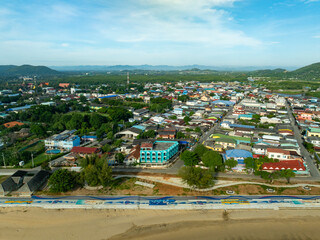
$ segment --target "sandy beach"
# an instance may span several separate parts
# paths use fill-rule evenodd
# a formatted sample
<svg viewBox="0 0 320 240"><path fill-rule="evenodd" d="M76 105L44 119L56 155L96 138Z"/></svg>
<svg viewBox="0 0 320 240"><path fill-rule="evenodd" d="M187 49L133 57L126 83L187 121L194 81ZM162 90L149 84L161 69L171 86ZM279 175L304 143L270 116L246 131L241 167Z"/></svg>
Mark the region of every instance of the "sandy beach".
<svg viewBox="0 0 320 240"><path fill-rule="evenodd" d="M182 239L186 240L197 239L288 239L320 239L318 228L320 221L320 209L300 210L232 210L225 212L221 210L200 210L196 211L176 210L112 210L56 209L24 208L24 207L0 208L0 240L20 239L24 240L33 239L88 239L92 240L145 239L161 240L166 239Z"/></svg>

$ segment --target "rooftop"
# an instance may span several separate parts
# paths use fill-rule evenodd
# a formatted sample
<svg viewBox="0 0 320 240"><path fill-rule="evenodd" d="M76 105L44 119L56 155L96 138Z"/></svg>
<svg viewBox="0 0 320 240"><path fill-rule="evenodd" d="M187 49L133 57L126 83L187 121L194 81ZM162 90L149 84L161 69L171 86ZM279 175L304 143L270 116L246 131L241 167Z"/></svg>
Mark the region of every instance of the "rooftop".
<svg viewBox="0 0 320 240"><path fill-rule="evenodd" d="M305 171L306 169L302 162L301 162L298 160L290 160L288 161L283 161L271 163L265 163L262 165L262 169L265 170L283 170L288 169L301 171Z"/></svg>
<svg viewBox="0 0 320 240"><path fill-rule="evenodd" d="M3 124L6 128L11 128L18 125L19 126L21 126L25 124L20 122L15 121L11 121L13 122L10 122Z"/></svg>
<svg viewBox="0 0 320 240"><path fill-rule="evenodd" d="M167 142L161 141L157 141L154 143L153 150L166 150L175 144L177 142Z"/></svg>

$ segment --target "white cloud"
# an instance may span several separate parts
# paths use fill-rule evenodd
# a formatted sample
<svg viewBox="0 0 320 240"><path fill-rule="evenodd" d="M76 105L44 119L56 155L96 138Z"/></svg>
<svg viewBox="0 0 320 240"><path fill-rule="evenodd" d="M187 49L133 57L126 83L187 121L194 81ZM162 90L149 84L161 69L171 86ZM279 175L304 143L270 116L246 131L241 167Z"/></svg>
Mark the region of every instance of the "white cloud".
<svg viewBox="0 0 320 240"><path fill-rule="evenodd" d="M320 35L316 35L314 36L312 37L314 38L318 38L316 39L320 38Z"/></svg>
<svg viewBox="0 0 320 240"><path fill-rule="evenodd" d="M97 16L99 22L95 27L105 39L112 40L119 42L130 42L135 43L144 42L149 43L153 42L156 44L168 42L191 44L204 44L210 46L222 46L226 47L241 46L259 46L262 42L252 37L248 36L242 31L233 29L229 25L233 19L230 13L226 9L236 2L236 0L151 0L140 0L136 1L131 1L132 5L127 9L120 10L116 13L105 10L101 12ZM227 7L223 9L215 7Z"/></svg>

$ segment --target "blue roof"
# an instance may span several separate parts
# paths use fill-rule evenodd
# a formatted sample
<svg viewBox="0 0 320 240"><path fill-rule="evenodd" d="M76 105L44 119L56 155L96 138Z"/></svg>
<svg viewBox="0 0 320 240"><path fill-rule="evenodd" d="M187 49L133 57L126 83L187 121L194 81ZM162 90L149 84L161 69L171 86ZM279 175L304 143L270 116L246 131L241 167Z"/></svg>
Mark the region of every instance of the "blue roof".
<svg viewBox="0 0 320 240"><path fill-rule="evenodd" d="M119 95L107 95L109 96L105 96L99 97L100 99L111 98L117 97Z"/></svg>
<svg viewBox="0 0 320 240"><path fill-rule="evenodd" d="M238 118L244 117L251 118L253 117L253 114L239 114Z"/></svg>
<svg viewBox="0 0 320 240"><path fill-rule="evenodd" d="M92 136L88 135L90 136L84 135L86 136L82 136L82 138L92 138L97 139L97 136Z"/></svg>
<svg viewBox="0 0 320 240"><path fill-rule="evenodd" d="M139 129L143 131L147 128L145 126L139 125L135 125L131 127Z"/></svg>
<svg viewBox="0 0 320 240"><path fill-rule="evenodd" d="M255 126L246 125L236 124L230 124L230 127L234 127L233 128L237 127L242 128L255 129Z"/></svg>
<svg viewBox="0 0 320 240"><path fill-rule="evenodd" d="M5 111L18 111L28 109L32 107L34 105L26 105L21 107L11 108L10 108Z"/></svg>
<svg viewBox="0 0 320 240"><path fill-rule="evenodd" d="M221 100L217 100L212 102L214 103L212 104L221 104L230 105L234 105L235 103L231 101Z"/></svg>
<svg viewBox="0 0 320 240"><path fill-rule="evenodd" d="M252 153L248 151L244 150L237 149L233 149L231 150L227 150L225 155L226 155L227 158L244 158L253 157Z"/></svg>

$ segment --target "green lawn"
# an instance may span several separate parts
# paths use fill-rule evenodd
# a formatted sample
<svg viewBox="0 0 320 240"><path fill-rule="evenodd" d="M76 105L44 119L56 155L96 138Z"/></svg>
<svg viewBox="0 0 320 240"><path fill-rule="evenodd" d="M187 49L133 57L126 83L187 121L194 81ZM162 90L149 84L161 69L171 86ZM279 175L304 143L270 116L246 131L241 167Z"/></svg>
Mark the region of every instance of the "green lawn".
<svg viewBox="0 0 320 240"><path fill-rule="evenodd" d="M39 142L35 145L29 148L25 149L26 151L35 152L39 151L40 149L44 147L44 143L45 142L41 141Z"/></svg>
<svg viewBox="0 0 320 240"><path fill-rule="evenodd" d="M49 159L49 155L48 157L45 153L43 153L34 158L34 166L38 166L43 162ZM24 168L31 168L32 166L32 162L31 159L29 163L28 161L28 163L24 165Z"/></svg>
<svg viewBox="0 0 320 240"><path fill-rule="evenodd" d="M67 153L63 153L52 155L47 155L44 153L41 154L34 158L34 165L35 167L40 165L44 162L51 159L52 160L62 156L66 154ZM24 168L31 168L32 166L32 162L30 159L30 162L26 163L24 166Z"/></svg>

